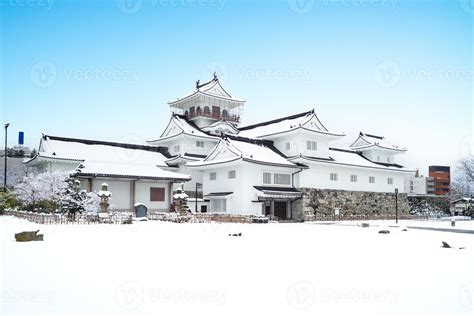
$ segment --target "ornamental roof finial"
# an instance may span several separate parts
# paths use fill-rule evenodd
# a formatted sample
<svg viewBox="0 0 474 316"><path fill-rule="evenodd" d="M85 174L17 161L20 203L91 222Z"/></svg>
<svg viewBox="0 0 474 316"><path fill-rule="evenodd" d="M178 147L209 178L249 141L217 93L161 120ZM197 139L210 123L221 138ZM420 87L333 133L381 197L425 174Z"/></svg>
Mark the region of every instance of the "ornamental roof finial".
<svg viewBox="0 0 474 316"><path fill-rule="evenodd" d="M213 75L215 81L216 79L217 81L217 75L215 71Z"/></svg>
<svg viewBox="0 0 474 316"><path fill-rule="evenodd" d="M197 80L196 83L196 88L199 88L200 80Z"/></svg>

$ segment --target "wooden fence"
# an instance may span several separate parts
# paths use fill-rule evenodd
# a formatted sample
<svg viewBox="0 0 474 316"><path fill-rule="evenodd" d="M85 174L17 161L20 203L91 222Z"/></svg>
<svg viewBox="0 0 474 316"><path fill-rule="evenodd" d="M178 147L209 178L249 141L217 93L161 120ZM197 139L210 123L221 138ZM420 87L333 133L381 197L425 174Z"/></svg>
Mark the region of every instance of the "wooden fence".
<svg viewBox="0 0 474 316"><path fill-rule="evenodd" d="M101 218L97 215L81 214L70 214L70 215L54 213L38 213L25 211L11 210L5 210L4 215L10 215L30 221L38 224L53 225L75 224L80 225L107 224L132 224L132 213L112 212L108 218Z"/></svg>

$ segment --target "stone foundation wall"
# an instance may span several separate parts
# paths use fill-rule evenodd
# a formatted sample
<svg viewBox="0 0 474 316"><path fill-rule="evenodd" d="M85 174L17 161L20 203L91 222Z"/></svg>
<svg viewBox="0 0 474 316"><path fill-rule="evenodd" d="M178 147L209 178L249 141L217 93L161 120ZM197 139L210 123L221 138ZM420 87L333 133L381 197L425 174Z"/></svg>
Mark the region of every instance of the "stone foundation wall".
<svg viewBox="0 0 474 316"><path fill-rule="evenodd" d="M364 218L368 219L387 218L395 216L395 193L389 193L335 190L307 188L299 188L303 193L302 199L293 202L292 206L293 216L295 220L312 220L328 218L333 218L335 208L340 208L341 219L347 219ZM410 209L406 193L402 193L398 195L398 210L399 218L405 218L410 216Z"/></svg>

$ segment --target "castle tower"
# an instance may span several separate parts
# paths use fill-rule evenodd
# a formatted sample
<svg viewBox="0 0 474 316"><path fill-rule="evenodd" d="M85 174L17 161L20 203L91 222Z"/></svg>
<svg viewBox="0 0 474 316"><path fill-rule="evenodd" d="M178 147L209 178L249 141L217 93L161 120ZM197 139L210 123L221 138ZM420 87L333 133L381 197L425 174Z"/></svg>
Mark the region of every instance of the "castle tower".
<svg viewBox="0 0 474 316"><path fill-rule="evenodd" d="M234 98L222 87L215 73L213 79L201 85L199 79L196 83L195 90L191 93L168 103L172 112L186 116L187 120L192 121L200 128L207 126L219 121L226 121L238 125L240 122L242 109L245 101Z"/></svg>

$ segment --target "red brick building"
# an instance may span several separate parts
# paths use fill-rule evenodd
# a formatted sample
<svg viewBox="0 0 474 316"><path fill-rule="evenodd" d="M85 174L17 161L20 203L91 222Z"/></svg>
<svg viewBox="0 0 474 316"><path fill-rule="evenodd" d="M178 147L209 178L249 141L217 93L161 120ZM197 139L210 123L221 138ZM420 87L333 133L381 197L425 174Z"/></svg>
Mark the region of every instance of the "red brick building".
<svg viewBox="0 0 474 316"><path fill-rule="evenodd" d="M450 167L448 166L429 166L429 176L434 178L434 194L439 195L445 195L449 192L450 188Z"/></svg>

